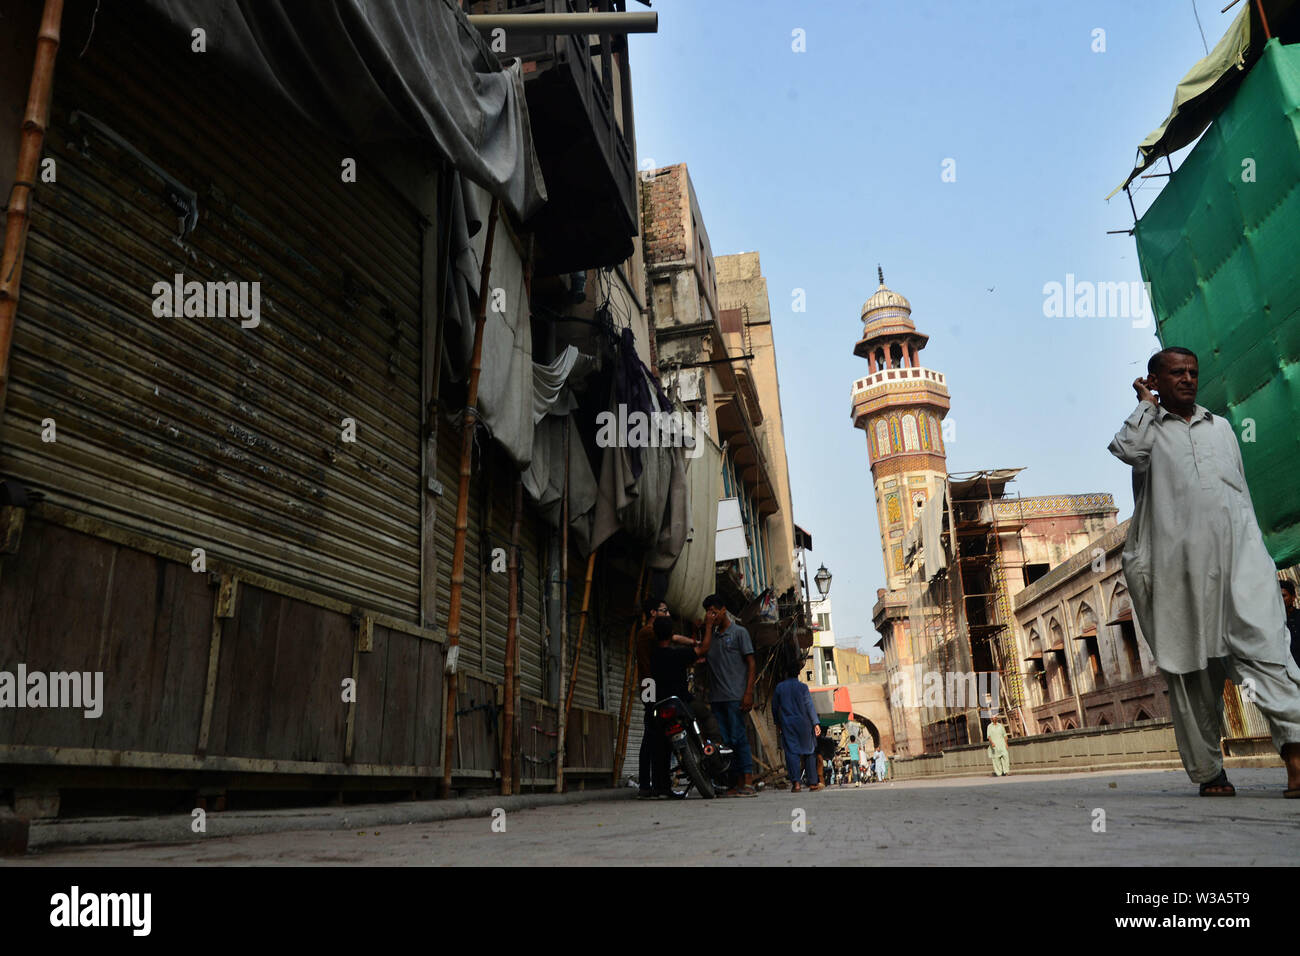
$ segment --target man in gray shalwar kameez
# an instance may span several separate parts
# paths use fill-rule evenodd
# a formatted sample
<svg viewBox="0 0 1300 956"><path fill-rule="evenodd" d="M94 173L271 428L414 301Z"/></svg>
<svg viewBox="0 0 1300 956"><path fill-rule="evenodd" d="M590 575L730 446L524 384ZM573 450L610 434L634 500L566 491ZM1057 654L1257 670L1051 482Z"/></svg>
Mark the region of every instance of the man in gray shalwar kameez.
<svg viewBox="0 0 1300 956"><path fill-rule="evenodd" d="M1223 770L1220 738L1225 677L1252 691L1257 708L1268 718L1273 740L1288 769L1287 797L1300 796L1300 669L1290 657L1284 611L1274 567L1257 524L1234 431L1227 421L1196 404L1198 364L1194 353L1174 346L1152 356L1146 377L1132 383L1140 402L1109 446L1111 453L1132 467L1135 510L1123 554L1123 568L1136 618L1156 663L1167 681L1174 727L1183 765L1204 796L1231 796L1234 791Z"/></svg>

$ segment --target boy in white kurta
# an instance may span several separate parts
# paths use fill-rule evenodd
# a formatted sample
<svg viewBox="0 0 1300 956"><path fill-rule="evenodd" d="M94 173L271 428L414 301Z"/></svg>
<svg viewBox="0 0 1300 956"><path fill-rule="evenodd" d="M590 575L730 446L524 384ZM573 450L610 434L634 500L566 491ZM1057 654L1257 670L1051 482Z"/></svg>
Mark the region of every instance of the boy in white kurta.
<svg viewBox="0 0 1300 956"><path fill-rule="evenodd" d="M1157 665L1168 682L1173 723L1184 767L1205 796L1230 796L1234 792L1223 771L1220 738L1225 677L1250 689L1259 710L1265 715L1288 770L1287 796L1300 796L1300 669L1290 658L1284 612L1274 568L1256 521L1235 433L1227 421L1196 404L1198 362L1187 349L1169 348L1151 357L1147 376L1132 383L1140 402L1109 446L1111 453L1132 466L1135 510L1123 554L1123 567L1136 617Z"/></svg>

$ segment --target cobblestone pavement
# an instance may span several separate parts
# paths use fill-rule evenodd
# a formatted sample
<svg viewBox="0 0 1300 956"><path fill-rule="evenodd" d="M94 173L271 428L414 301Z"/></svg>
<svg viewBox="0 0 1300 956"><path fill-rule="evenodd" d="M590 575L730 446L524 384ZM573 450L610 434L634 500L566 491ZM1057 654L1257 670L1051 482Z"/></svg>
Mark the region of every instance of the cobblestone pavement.
<svg viewBox="0 0 1300 956"><path fill-rule="evenodd" d="M371 829L292 832L212 839L189 845L134 844L88 848L54 849L28 855L19 865L335 864L358 865L596 865L608 864L866 865L1286 865L1300 862L1300 801L1283 800L1284 773L1280 769L1232 771L1236 798L1202 799L1182 772L1129 772L907 781L798 794L769 790L752 799L665 801L615 800L513 811L506 815L504 832L494 832L489 817ZM791 829L799 809L805 812L806 833ZM1094 832L1099 810L1104 811L1105 832Z"/></svg>

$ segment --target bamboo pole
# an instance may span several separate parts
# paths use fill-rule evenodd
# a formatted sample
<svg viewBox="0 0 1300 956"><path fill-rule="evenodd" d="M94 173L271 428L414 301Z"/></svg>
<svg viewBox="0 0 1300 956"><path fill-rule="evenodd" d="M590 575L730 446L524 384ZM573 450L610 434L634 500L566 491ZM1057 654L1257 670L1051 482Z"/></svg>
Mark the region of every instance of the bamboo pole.
<svg viewBox="0 0 1300 956"><path fill-rule="evenodd" d="M471 459L478 414L476 407L481 369L482 351L493 247L501 200L494 198L491 207L481 267L479 293L462 436L457 505L447 628L447 646L448 664L445 675L444 751L443 764L442 797L449 796L456 736L457 675L455 665L459 650L464 579Z"/></svg>
<svg viewBox="0 0 1300 956"><path fill-rule="evenodd" d="M21 129L19 151L7 213L3 250L0 254L0 416L3 416L6 401L10 359L30 215L31 194L34 190L44 137L48 123L55 61L60 43L60 34L63 0L46 0L38 33L27 104Z"/></svg>
<svg viewBox="0 0 1300 956"><path fill-rule="evenodd" d="M523 496L522 479L517 477L515 484L514 506L508 566L509 581L508 594L508 619L504 682L504 725L501 736L502 749L501 762L502 773L501 794L508 795L512 794L515 709L516 658L518 647L519 594L518 584L519 542Z"/></svg>
<svg viewBox="0 0 1300 956"><path fill-rule="evenodd" d="M564 711L566 725L571 710L580 656L586 624L588 619L590 597L591 593L594 567L598 548L591 552L588 559L578 634L574 654L574 660L570 673L569 682Z"/></svg>
<svg viewBox="0 0 1300 956"><path fill-rule="evenodd" d="M503 785L507 794L521 791L521 766L523 762L518 718L521 708L520 692L518 622L522 593L520 588L519 561L520 557L519 540L523 509L523 487L521 475L516 482L514 523L512 527L511 544L515 565L511 572L513 636L508 633L506 693L508 700L505 713L505 725L502 736L510 758L503 763ZM531 293L535 255L536 234L530 233L524 268L524 292L531 317Z"/></svg>
<svg viewBox="0 0 1300 956"><path fill-rule="evenodd" d="M560 676L563 680L567 646L568 608L568 561L570 426L572 419L571 414L563 420L563 441L564 473L561 524L561 585L560 602L561 606L560 635ZM561 710L558 715L559 723L557 739L555 792L564 793L564 758L567 728L566 713ZM562 685L559 690L562 696L567 690Z"/></svg>
<svg viewBox="0 0 1300 956"><path fill-rule="evenodd" d="M644 556L634 598L634 619L630 628L619 723L614 753L614 764L612 772L612 783L617 786L625 752L635 697L635 683L633 679L636 668L636 636L640 622L639 606L643 598L643 593L648 593L649 583L646 573L646 561Z"/></svg>

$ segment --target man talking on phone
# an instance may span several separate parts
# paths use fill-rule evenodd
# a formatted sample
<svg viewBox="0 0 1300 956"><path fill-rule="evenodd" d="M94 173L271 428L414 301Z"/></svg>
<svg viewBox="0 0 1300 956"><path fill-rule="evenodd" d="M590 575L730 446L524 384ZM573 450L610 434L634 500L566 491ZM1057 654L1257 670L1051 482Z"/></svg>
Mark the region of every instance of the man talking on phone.
<svg viewBox="0 0 1300 956"><path fill-rule="evenodd" d="M1167 347L1150 358L1147 377L1132 382L1140 403L1108 446L1111 453L1132 467L1135 509L1123 553L1123 568L1138 625L1167 684L1175 733L1183 765L1202 796L1233 796L1236 792L1224 773L1220 740L1225 678L1246 689L1266 718L1289 775L1285 797L1300 797L1300 668L1290 657L1284 611L1274 567L1255 518L1236 435L1230 423L1197 404L1198 374L1197 355L1184 347Z"/></svg>

